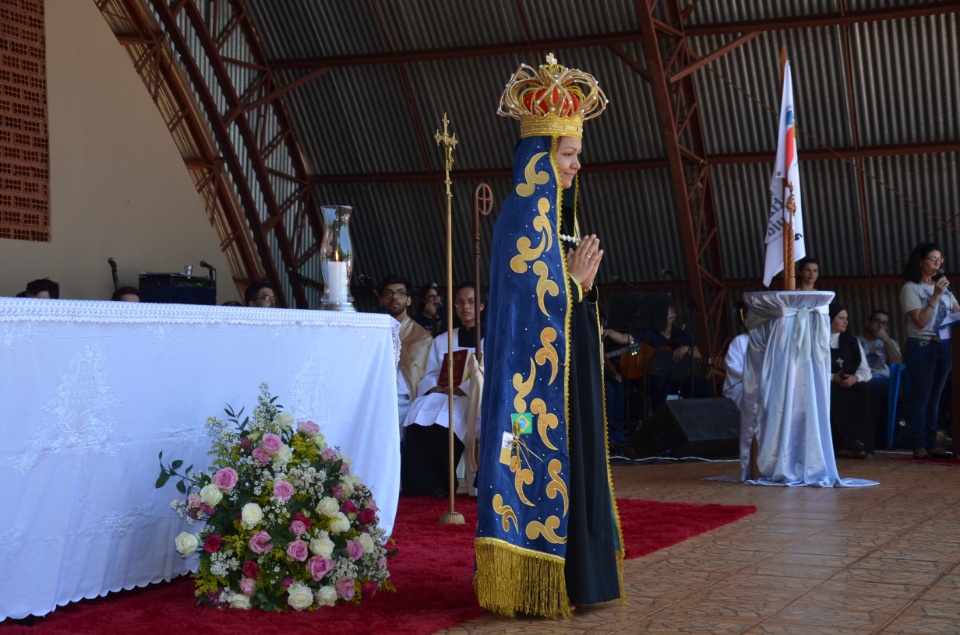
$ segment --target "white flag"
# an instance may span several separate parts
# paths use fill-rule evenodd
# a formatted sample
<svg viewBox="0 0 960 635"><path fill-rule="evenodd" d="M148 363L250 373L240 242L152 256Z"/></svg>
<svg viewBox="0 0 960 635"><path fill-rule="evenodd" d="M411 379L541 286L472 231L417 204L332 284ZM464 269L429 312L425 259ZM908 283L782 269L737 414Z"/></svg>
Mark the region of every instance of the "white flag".
<svg viewBox="0 0 960 635"><path fill-rule="evenodd" d="M764 286L769 287L772 278L784 268L783 247L783 229L785 215L792 213L795 262L806 256L802 215L800 178L795 136L795 121L791 69L788 61L784 68L784 80L778 132L778 141L776 159L770 187L772 195L768 226L765 237L766 253L764 272Z"/></svg>

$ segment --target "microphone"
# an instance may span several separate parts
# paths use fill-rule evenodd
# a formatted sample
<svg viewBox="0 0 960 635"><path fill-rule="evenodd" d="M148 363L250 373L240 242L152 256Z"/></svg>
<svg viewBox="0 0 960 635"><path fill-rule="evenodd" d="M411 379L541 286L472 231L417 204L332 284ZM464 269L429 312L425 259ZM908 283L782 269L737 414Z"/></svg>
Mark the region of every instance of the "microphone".
<svg viewBox="0 0 960 635"><path fill-rule="evenodd" d="M941 268L942 269L938 269L937 273L932 277L932 281L935 283L941 279L945 277L945 273L943 269Z"/></svg>
<svg viewBox="0 0 960 635"><path fill-rule="evenodd" d="M109 257L107 260L113 272L117 272L117 265L116 261L113 257Z"/></svg>
<svg viewBox="0 0 960 635"><path fill-rule="evenodd" d="M112 275L112 280L114 284L115 290L119 289L119 281L117 273L117 263L113 257L108 257L108 263L111 269Z"/></svg>
<svg viewBox="0 0 960 635"><path fill-rule="evenodd" d="M216 269L205 261L201 260L199 264L205 268L209 271L208 277L213 281L216 279Z"/></svg>

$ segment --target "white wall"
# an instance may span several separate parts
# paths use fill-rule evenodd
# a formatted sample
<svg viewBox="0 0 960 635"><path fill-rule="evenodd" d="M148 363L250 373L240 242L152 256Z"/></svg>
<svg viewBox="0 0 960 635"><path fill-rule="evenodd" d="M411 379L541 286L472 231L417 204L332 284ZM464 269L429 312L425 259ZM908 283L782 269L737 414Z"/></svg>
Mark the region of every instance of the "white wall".
<svg viewBox="0 0 960 635"><path fill-rule="evenodd" d="M12 296L23 290L27 281L48 276L61 284L61 298L108 299L114 289L107 257L116 258L121 285L137 285L139 271L176 272L191 264L195 275L207 275L198 263L204 259L218 270L218 303L239 298L226 260L220 252L215 232L208 222L197 193L160 114L129 59L91 0L45 0L50 168L50 243L0 239L0 295Z"/></svg>

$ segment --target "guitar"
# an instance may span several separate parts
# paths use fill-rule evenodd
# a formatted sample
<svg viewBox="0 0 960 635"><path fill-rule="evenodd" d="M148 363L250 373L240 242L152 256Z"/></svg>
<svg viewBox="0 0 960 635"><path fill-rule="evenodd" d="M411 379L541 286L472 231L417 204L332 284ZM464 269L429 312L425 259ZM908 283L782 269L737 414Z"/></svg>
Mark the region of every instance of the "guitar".
<svg viewBox="0 0 960 635"><path fill-rule="evenodd" d="M644 343L633 342L629 345L604 354L607 359L620 356L619 367L621 375L632 380L642 379L645 371L654 376L660 376L678 379L689 376L691 359L688 355L679 364L673 360L673 349L666 347L654 347ZM692 365L707 365L719 370L724 370L724 362L722 358L715 359L703 358L692 358Z"/></svg>

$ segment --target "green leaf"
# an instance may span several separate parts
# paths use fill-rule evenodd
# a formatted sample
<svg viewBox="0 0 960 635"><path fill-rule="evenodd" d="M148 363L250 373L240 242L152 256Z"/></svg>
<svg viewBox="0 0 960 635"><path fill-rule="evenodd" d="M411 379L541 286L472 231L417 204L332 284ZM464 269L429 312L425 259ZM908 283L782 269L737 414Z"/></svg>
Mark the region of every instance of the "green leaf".
<svg viewBox="0 0 960 635"><path fill-rule="evenodd" d="M176 470L180 468L183 464L183 461L178 459L178 460L173 461L170 466L172 470Z"/></svg>
<svg viewBox="0 0 960 635"><path fill-rule="evenodd" d="M160 451L158 459L162 460L163 453L164 452Z"/></svg>
<svg viewBox="0 0 960 635"><path fill-rule="evenodd" d="M187 490L185 483L183 480L179 480L181 481L178 481L176 487L178 491L185 494Z"/></svg>
<svg viewBox="0 0 960 635"><path fill-rule="evenodd" d="M159 476L154 487L158 488L162 488L166 483L170 477L170 474L164 471Z"/></svg>
<svg viewBox="0 0 960 635"><path fill-rule="evenodd" d="M394 549L387 551L385 555L388 557L393 557L397 554L399 550L398 548L394 548Z"/></svg>

